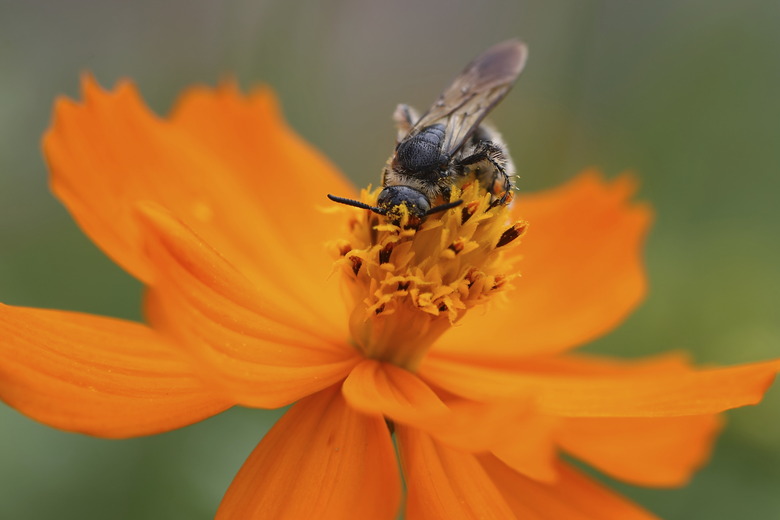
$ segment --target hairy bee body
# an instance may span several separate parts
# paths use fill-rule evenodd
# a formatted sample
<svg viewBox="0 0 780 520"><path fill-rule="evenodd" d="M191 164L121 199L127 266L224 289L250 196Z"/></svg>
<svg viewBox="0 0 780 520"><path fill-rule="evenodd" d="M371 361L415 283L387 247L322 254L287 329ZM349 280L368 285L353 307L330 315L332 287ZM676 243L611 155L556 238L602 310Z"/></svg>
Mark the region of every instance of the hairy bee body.
<svg viewBox="0 0 780 520"><path fill-rule="evenodd" d="M398 133L395 149L382 174L382 190L379 195L376 207L329 195L332 200L370 210L383 215L398 215L398 206L406 206L409 215L416 222L421 222L429 215L458 205L461 201L450 201L451 189L473 179L494 197L494 204L504 204L511 200L513 164L503 139L490 125L483 124L483 120L490 111L509 91L525 64L527 53L526 46L519 41L511 40L492 47L471 62L441 95L429 110L420 117L409 105L399 105L394 114Z"/></svg>
<svg viewBox="0 0 780 520"><path fill-rule="evenodd" d="M437 124L422 130L412 138L404 139L414 124L413 120L419 117L411 107L401 103L393 114L398 131L398 143L394 154L383 171L382 184L386 188L392 186L408 186L423 194L431 204L448 202L449 188L454 185L459 186L471 180L478 180L483 188L497 198L503 196L513 188L511 180L515 173L515 167L502 136L490 125L483 123L476 128L461 148L452 156L442 152L443 125Z"/></svg>
<svg viewBox="0 0 780 520"><path fill-rule="evenodd" d="M424 194L429 202L435 200L449 184L448 171L450 163L450 157L442 152L442 147L444 140L444 125L437 124L424 129L414 136L398 143L395 151L383 173L382 184L385 188L392 186L406 186Z"/></svg>

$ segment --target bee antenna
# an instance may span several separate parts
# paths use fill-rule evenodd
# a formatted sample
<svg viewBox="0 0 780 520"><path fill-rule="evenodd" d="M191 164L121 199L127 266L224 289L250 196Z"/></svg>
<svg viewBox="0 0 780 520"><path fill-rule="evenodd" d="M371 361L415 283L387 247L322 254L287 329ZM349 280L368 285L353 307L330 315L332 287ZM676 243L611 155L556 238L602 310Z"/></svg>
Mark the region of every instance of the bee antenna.
<svg viewBox="0 0 780 520"><path fill-rule="evenodd" d="M435 213L442 212L460 205L463 203L463 199L436 206L427 211L424 215L428 216Z"/></svg>
<svg viewBox="0 0 780 520"><path fill-rule="evenodd" d="M350 206L356 207L361 209L365 209L381 215L385 215L387 213L384 209L374 206L369 205L362 202L346 198L336 196L329 194L326 196L332 201Z"/></svg>

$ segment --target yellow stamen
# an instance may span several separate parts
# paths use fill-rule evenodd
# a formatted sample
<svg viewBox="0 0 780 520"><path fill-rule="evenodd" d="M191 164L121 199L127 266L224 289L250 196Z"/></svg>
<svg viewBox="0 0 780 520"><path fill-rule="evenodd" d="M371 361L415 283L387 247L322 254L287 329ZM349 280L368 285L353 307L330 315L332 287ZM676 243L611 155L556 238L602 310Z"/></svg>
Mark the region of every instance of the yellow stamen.
<svg viewBox="0 0 780 520"><path fill-rule="evenodd" d="M366 357L386 361L413 370L436 339L474 307L485 303L507 288L517 274L504 252L516 245L527 224L523 221L511 222L507 206L491 207L491 196L475 182L460 191L455 187L452 200L463 199L463 204L440 214L431 215L418 227L410 227L405 206L394 208L401 216L399 225L392 224L386 218L367 211L358 213L351 209L350 238L331 244L336 259L335 269L342 274L351 305L350 328L353 343ZM362 191L361 200L374 206L380 189Z"/></svg>

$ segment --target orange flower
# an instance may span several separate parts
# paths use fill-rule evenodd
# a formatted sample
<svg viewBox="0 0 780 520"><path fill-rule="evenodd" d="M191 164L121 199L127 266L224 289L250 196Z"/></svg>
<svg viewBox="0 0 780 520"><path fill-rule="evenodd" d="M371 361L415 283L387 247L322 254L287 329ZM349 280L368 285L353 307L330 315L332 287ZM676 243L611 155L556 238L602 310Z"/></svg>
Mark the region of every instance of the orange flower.
<svg viewBox="0 0 780 520"><path fill-rule="evenodd" d="M555 191L520 196L513 208L490 208L475 186L463 188L464 205L428 219L418 230L398 228L367 212L328 204L325 193L357 196L339 172L284 125L272 94L262 89L245 98L232 86L188 91L169 119L153 116L129 83L107 93L86 77L83 104L61 99L43 145L52 173L52 188L88 235L119 264L147 285L144 324L68 312L0 306L0 398L27 415L56 428L113 438L152 434L188 425L236 405L265 408L294 405L259 444L236 477L219 508L218 518L394 518L401 503L401 483L390 430L395 431L406 487L407 519L521 518L526 519L645 519L654 517L580 474L557 456L566 452L614 477L645 486L682 485L707 456L723 410L759 402L778 368L777 362L698 371L679 354L641 361L621 361L567 352L615 327L641 300L647 288L639 252L652 215L647 207L629 202L635 186L628 176L609 183L591 171ZM370 203L376 192L361 194ZM531 231L520 240L528 220Z"/></svg>

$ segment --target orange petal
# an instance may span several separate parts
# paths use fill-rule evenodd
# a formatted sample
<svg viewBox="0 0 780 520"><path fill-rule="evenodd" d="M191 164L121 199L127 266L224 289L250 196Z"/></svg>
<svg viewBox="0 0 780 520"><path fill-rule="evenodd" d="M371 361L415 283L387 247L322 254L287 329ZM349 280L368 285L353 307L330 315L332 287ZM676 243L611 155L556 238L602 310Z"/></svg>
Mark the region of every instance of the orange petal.
<svg viewBox="0 0 780 520"><path fill-rule="evenodd" d="M345 220L337 214L330 214L323 210L334 206L325 196L332 193L355 198L355 188L327 158L298 135L285 121L276 97L270 88L257 88L248 95L242 95L235 82L227 81L217 88L193 87L182 95L171 116L172 123L203 147L214 152L249 193L257 215L253 221L273 229L267 240L261 240L256 226L248 226L248 249L252 248L251 261L264 260L269 256L269 246L279 248L279 260L271 271L273 278L281 277L280 287L288 291L302 289L302 304L312 303L318 313L326 312L341 324L346 322L346 310L332 301L341 299L338 284L324 284L332 270L332 261L323 248L324 243L344 235ZM311 292L312 282L320 289L315 293Z"/></svg>
<svg viewBox="0 0 780 520"><path fill-rule="evenodd" d="M343 400L337 387L332 387L301 401L290 409L263 439L244 464L225 495L217 514L217 519L255 519L295 520L304 519L341 520L346 518L388 520L395 518L400 501L400 484L395 453L389 432L381 416L366 416L352 410Z"/></svg>
<svg viewBox="0 0 780 520"><path fill-rule="evenodd" d="M411 372L391 364L366 359L352 369L342 388L347 402L361 412L386 416L400 423L416 425L420 427L431 424L450 415L450 410L428 385Z"/></svg>
<svg viewBox="0 0 780 520"><path fill-rule="evenodd" d="M501 403L484 403L460 399L454 396L447 396L445 402L451 413L447 416L438 416L425 421L419 421L413 425L421 429L432 436L436 441L455 449L472 453L492 452L516 470L532 478L543 481L553 481L556 477L554 466L557 453L554 437L560 418L543 416L535 412L530 399Z"/></svg>
<svg viewBox="0 0 780 520"><path fill-rule="evenodd" d="M556 431L540 432L560 444L563 449L614 477L640 485L657 486L674 486L684 484L690 476L707 458L721 421L715 414L685 417L656 418L560 418L550 425ZM632 374L647 373L685 373L691 370L687 356L680 353L669 353L664 355L636 362L590 356L574 355L529 359L522 363L523 369L530 372L542 372L571 375L618 375L629 370ZM526 439L539 429L530 429L524 425L521 430L523 441L506 446L514 450L538 452L539 443L528 443ZM525 475L544 481L537 472L532 474L527 468L517 468L512 459L499 452L502 460Z"/></svg>
<svg viewBox="0 0 780 520"><path fill-rule="evenodd" d="M562 448L581 460L616 478L644 486L680 486L686 484L692 475L708 458L716 435L722 423L718 415L702 415L685 417L649 418L567 418L561 425L557 438Z"/></svg>
<svg viewBox="0 0 780 520"><path fill-rule="evenodd" d="M316 205L326 206L325 189L317 197L303 185L332 181L339 187L344 183L333 168L286 127L266 95L263 110L255 110L252 104L234 95L234 102L225 101L232 111L242 109L252 116L220 128L228 139L243 143L252 132L264 134L267 139L249 144L257 155L274 157L273 163L258 163L251 177L246 169L239 169L229 153L197 135L190 126L160 119L146 108L133 86L124 81L112 92L105 92L88 76L83 81L84 103L79 105L63 98L56 103L54 122L44 138L44 151L52 172L51 185L84 230L116 261L148 284L155 279L155 266L143 255L141 231L133 213L137 201L150 200L170 210L241 271L243 275L266 288L280 305L295 306L301 322L344 323L346 314L339 305L326 304L339 296L337 284L324 284L332 262L322 246L343 225L338 217L318 213ZM256 127L251 133L245 125Z"/></svg>
<svg viewBox="0 0 780 520"><path fill-rule="evenodd" d="M424 433L405 427L399 427L396 431L407 490L406 520L430 520L434 519L459 520L471 520L476 518L513 520L516 518L493 482L480 464L475 455L450 448L438 443Z"/></svg>
<svg viewBox="0 0 780 520"><path fill-rule="evenodd" d="M0 306L0 397L11 406L37 420L57 428L104 437L119 438L159 433L185 426L221 412L233 404L217 393L217 389L206 385L194 375L193 367L176 352L176 348L146 326L115 319L58 311Z"/></svg>
<svg viewBox="0 0 780 520"><path fill-rule="evenodd" d="M329 160L307 143L289 127L283 117L275 94L267 87L257 88L247 96L241 95L235 82L227 81L215 89L200 87L192 88L183 94L172 115L172 122L210 149L215 150L235 174L253 188L262 208L270 214L285 215L283 221L275 224L291 232L290 241L305 240L297 233L300 225L313 226L319 236L331 236L341 228L332 226L333 221L322 218L315 205L326 205L325 194L330 193L352 197L356 195L355 189Z"/></svg>
<svg viewBox="0 0 780 520"><path fill-rule="evenodd" d="M491 452L514 470L532 479L543 482L553 482L557 480L558 476L556 464L558 454L554 434L559 426L560 418L534 414L509 426L501 442L496 443Z"/></svg>
<svg viewBox="0 0 780 520"><path fill-rule="evenodd" d="M635 359L614 358L600 355L574 353L563 355L541 356L521 359L514 362L489 362L477 364L482 366L527 373L539 373L547 375L584 376L617 376L629 374L683 373L688 372L692 369L691 357L684 351L669 351L645 358ZM466 358L448 357L451 361L468 362Z"/></svg>
<svg viewBox="0 0 780 520"><path fill-rule="evenodd" d="M564 464L559 464L558 469L559 479L553 484L544 484L533 481L513 471L494 457L480 457L483 467L500 491L517 518L545 520L659 520L656 516L642 509Z"/></svg>
<svg viewBox="0 0 780 520"><path fill-rule="evenodd" d="M147 241L144 250L161 274L147 296L147 314L154 327L171 335L195 358L201 361L203 372L210 375L238 402L247 406L270 407L283 406L342 380L360 359L356 350L348 346L329 329L316 324L301 329L243 275L168 212L147 202L138 211Z"/></svg>
<svg viewBox="0 0 780 520"><path fill-rule="evenodd" d="M431 384L470 399L501 402L512 399L533 397L536 408L543 414L573 417L661 417L712 414L732 408L758 403L773 380L780 364L776 362L757 363L725 368L683 371L676 366L669 370L651 370L637 362L637 369L633 370L628 366L620 373L595 375L532 371L524 371L519 363L511 370L482 366L469 366L462 362L429 355L419 369L420 376Z"/></svg>
<svg viewBox="0 0 780 520"><path fill-rule="evenodd" d="M457 449L475 453L492 451L497 453L517 470L539 480L551 480L555 476L552 464L555 458L555 446L553 440L553 426L557 421L545 420L536 414L531 413L526 403L519 402L501 407L454 398L443 400L424 382L413 373L393 365L372 360L364 360L351 371L342 388L345 398L349 404L362 412L383 415L395 422L423 430L445 445Z"/></svg>
<svg viewBox="0 0 780 520"><path fill-rule="evenodd" d="M651 220L651 212L647 206L628 202L635 189L635 181L627 175L607 184L596 172L587 172L562 187L546 192L518 197L516 213L531 224L521 246L515 249L522 259L518 264L522 276L505 302L498 302L487 312L471 312L434 347L439 352L478 356L482 359L513 359L533 354L559 352L579 346L615 328L642 300L646 291L646 280L641 255L643 242ZM487 342L484 331L494 331Z"/></svg>

